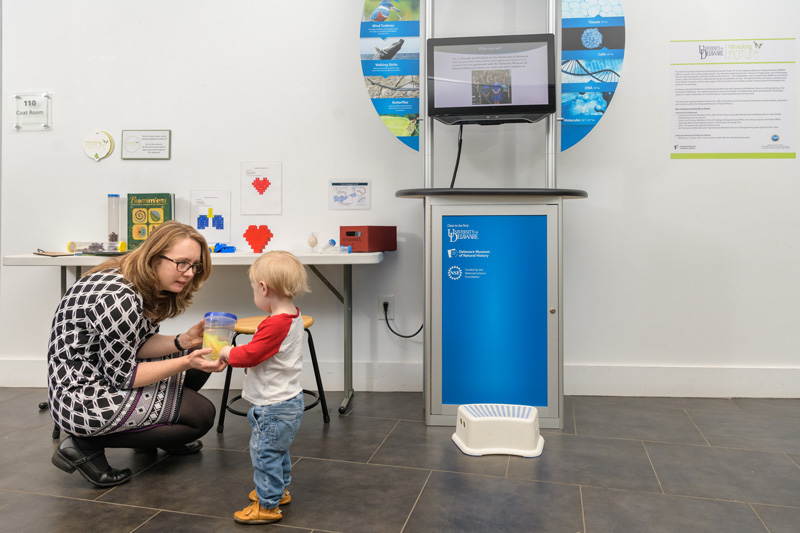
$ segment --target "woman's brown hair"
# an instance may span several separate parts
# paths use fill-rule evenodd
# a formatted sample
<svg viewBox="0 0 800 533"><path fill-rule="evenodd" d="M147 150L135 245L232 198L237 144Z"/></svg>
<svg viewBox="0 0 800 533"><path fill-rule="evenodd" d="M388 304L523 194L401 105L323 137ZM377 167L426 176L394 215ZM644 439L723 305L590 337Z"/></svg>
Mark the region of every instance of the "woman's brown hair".
<svg viewBox="0 0 800 533"><path fill-rule="evenodd" d="M159 225L139 247L120 258L114 258L91 269L87 274L117 267L126 280L131 283L143 299L145 316L156 323L182 314L191 303L193 295L210 275L212 266L209 248L205 239L194 227L172 220ZM158 262L162 260L160 256L180 241L187 238L195 241L200 245L202 271L195 274L179 294L159 289L160 284L156 269Z"/></svg>

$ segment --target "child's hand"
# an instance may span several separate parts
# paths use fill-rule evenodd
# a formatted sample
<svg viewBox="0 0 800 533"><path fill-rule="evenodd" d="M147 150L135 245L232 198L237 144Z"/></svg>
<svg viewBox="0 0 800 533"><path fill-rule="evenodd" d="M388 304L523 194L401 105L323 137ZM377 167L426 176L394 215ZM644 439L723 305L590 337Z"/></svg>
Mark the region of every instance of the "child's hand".
<svg viewBox="0 0 800 533"><path fill-rule="evenodd" d="M188 359L191 368L197 369L206 372L221 372L227 365L227 358L223 360L221 357L214 361L210 361L204 357L212 352L212 348L205 348L196 350L186 355Z"/></svg>
<svg viewBox="0 0 800 533"><path fill-rule="evenodd" d="M220 351L219 358L220 360L224 360L227 365L229 362L229 355L231 350L231 346L224 346Z"/></svg>

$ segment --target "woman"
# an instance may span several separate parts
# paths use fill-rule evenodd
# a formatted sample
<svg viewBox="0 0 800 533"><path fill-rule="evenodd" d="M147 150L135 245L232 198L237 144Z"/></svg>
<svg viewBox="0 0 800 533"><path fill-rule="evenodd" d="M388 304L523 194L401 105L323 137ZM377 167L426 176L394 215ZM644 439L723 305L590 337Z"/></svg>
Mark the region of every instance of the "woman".
<svg viewBox="0 0 800 533"><path fill-rule="evenodd" d="M494 104L500 104L502 100L502 93L501 95L502 86L499 77L495 77L494 81L492 85L492 100Z"/></svg>
<svg viewBox="0 0 800 533"><path fill-rule="evenodd" d="M192 226L170 221L160 225L140 247L123 257L107 261L91 270L66 292L55 314L48 349L49 404L53 420L68 436L55 450L52 460L56 466L69 473L77 469L86 480L100 487L118 486L131 478L132 470L110 468L104 453L104 448L161 448L172 454L190 454L200 450L202 443L197 440L213 426L215 411L213 404L197 392L209 377L208 372L218 372L226 367L223 361L210 362L203 358L211 349L187 351L202 344L203 321L177 336L159 334L160 322L181 314L211 272L210 253L205 239Z"/></svg>

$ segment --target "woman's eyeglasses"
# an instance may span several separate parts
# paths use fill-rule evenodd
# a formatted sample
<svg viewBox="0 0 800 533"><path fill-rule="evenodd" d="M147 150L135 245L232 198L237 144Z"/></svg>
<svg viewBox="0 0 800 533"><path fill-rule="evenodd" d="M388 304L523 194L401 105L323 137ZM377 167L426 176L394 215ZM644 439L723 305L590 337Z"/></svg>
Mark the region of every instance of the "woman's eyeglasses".
<svg viewBox="0 0 800 533"><path fill-rule="evenodd" d="M191 269L195 274L202 272L203 268L202 263L197 263L193 264L185 261L177 261L168 257L163 255L159 255L158 257L165 259L174 263L178 272L183 273L187 272Z"/></svg>

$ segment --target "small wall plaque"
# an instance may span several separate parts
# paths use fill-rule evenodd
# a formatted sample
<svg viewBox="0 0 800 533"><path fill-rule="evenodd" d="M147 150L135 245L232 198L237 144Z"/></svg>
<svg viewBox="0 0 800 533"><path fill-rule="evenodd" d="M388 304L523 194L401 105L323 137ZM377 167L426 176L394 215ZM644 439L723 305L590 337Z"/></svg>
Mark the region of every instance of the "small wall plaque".
<svg viewBox="0 0 800 533"><path fill-rule="evenodd" d="M43 92L32 92L28 93L20 93L14 94L15 103L14 108L15 119L14 128L18 131L48 131L52 130L51 116L51 108L52 94Z"/></svg>
<svg viewBox="0 0 800 533"><path fill-rule="evenodd" d="M88 133L84 140L84 150L86 155L97 161L99 161L109 156L114 148L114 139L108 132L99 130Z"/></svg>
<svg viewBox="0 0 800 533"><path fill-rule="evenodd" d="M122 130L122 150L121 155L122 159L161 159L166 160L170 159L171 137L171 130Z"/></svg>

